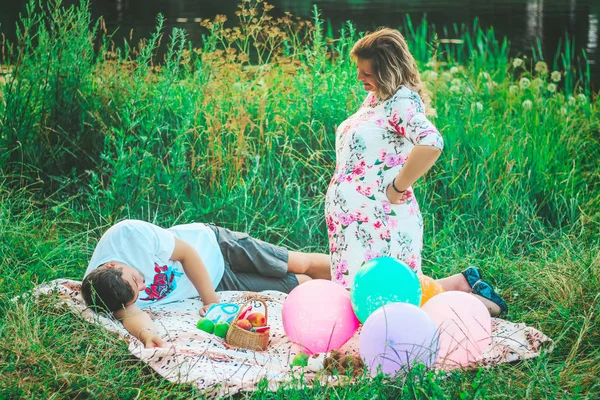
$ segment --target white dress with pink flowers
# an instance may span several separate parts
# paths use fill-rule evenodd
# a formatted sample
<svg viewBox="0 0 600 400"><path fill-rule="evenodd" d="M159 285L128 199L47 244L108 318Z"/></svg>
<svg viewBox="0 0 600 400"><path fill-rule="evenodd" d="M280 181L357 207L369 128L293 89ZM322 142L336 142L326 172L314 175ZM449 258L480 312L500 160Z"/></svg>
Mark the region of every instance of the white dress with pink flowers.
<svg viewBox="0 0 600 400"><path fill-rule="evenodd" d="M432 123L426 118L424 105L419 95L406 87L401 87L391 99L380 101L373 93L369 94L358 111L339 126L336 135L336 168L326 195L325 206L332 265L332 280L346 287L351 287L356 273L364 263L375 257L388 256L399 258L420 274L423 230L423 222L417 201L409 187L409 198L406 204L390 204L386 195L386 188L402 168L415 145L425 145L443 149L443 139Z"/></svg>

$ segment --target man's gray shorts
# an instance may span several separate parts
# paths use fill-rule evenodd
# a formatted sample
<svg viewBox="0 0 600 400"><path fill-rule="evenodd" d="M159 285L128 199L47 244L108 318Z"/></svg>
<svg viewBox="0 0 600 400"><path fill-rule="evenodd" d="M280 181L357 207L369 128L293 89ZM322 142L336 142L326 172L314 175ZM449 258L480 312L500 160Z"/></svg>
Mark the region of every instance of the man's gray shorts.
<svg viewBox="0 0 600 400"><path fill-rule="evenodd" d="M265 290L275 290L288 293L299 284L295 274L287 272L289 253L287 249L255 239L244 233L236 232L210 224L207 225L215 232L217 240L224 258L225 264L223 277L215 291L233 290L258 292Z"/></svg>

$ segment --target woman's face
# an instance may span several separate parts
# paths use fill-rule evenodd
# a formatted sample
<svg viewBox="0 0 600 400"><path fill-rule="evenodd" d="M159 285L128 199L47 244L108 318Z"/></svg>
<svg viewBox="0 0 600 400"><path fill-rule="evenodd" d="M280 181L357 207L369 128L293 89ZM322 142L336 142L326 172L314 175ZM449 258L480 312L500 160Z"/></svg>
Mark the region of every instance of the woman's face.
<svg viewBox="0 0 600 400"><path fill-rule="evenodd" d="M376 89L377 84L372 68L370 59L363 59L357 58L356 62L357 68L357 79L363 83L364 89L370 92Z"/></svg>

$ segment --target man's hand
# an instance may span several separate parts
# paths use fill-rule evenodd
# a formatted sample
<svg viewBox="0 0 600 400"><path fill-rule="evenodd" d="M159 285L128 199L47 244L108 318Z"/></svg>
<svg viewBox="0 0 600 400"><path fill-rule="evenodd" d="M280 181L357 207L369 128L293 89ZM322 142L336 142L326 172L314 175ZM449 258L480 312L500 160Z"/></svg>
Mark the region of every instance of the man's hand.
<svg viewBox="0 0 600 400"><path fill-rule="evenodd" d="M155 333L149 330L143 330L140 334L139 338L146 348L162 347L164 344L164 340L159 336Z"/></svg>
<svg viewBox="0 0 600 400"><path fill-rule="evenodd" d="M200 310L199 313L201 317L204 317L208 311L208 310L214 303L204 305Z"/></svg>

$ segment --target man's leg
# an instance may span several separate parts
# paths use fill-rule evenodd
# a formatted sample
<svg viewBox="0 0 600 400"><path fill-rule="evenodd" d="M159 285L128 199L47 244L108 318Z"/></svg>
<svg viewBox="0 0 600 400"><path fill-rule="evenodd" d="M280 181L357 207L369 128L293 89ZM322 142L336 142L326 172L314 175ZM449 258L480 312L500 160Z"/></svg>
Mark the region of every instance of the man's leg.
<svg viewBox="0 0 600 400"><path fill-rule="evenodd" d="M312 278L306 275L300 274L295 274L296 277L298 281L298 284L302 284L308 282L312 280Z"/></svg>
<svg viewBox="0 0 600 400"><path fill-rule="evenodd" d="M471 288L465 277L460 273L445 278L436 280L436 282L440 284L444 290L449 291L460 291L469 293L471 292Z"/></svg>
<svg viewBox="0 0 600 400"><path fill-rule="evenodd" d="M496 316L500 314L501 310L499 306L495 303L489 300L471 292L471 287L466 279L463 274L459 273L442 279L438 279L437 282L447 291L460 291L464 292L469 293L475 297L484 304L490 313L491 316Z"/></svg>
<svg viewBox="0 0 600 400"><path fill-rule="evenodd" d="M314 279L322 279L331 280L330 257L329 255L317 253L306 253L291 251L289 252L288 267L288 271L297 275L302 274ZM303 283L300 278L298 282Z"/></svg>

